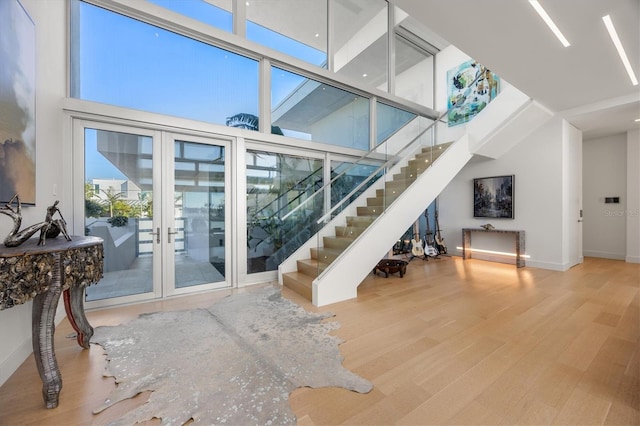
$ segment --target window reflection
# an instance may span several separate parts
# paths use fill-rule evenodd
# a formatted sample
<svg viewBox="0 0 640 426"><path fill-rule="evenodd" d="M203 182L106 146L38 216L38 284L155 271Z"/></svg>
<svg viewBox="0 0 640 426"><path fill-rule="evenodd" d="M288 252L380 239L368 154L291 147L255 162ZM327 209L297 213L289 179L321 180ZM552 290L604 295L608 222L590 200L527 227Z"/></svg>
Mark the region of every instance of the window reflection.
<svg viewBox="0 0 640 426"><path fill-rule="evenodd" d="M369 150L369 99L344 90L273 67L272 72L272 124L282 130L283 135L336 145L365 150Z"/></svg>
<svg viewBox="0 0 640 426"><path fill-rule="evenodd" d="M327 59L327 0L297 0L257 1L245 1L247 21L246 37L250 40L318 66L325 67ZM295 9L295 19L291 19L291 14Z"/></svg>
<svg viewBox="0 0 640 426"><path fill-rule="evenodd" d="M289 216L286 216L323 186L323 160L299 156L251 150L246 152L247 172L247 243L248 273L253 273L276 270L278 265L312 236L316 230L315 221L323 211L323 197L317 197L306 203L304 208Z"/></svg>
<svg viewBox="0 0 640 426"><path fill-rule="evenodd" d="M333 24L333 70L340 75L382 90L387 91L388 71L388 11L387 1L382 0L334 0L333 4L335 9L332 14Z"/></svg>

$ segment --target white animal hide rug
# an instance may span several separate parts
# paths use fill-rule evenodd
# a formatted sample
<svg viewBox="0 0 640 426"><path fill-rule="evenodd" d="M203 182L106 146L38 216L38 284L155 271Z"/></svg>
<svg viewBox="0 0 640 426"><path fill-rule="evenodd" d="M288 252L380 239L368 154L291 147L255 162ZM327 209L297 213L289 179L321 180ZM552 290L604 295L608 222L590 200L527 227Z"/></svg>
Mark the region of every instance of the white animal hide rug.
<svg viewBox="0 0 640 426"><path fill-rule="evenodd" d="M279 289L269 288L230 296L205 309L145 314L124 325L97 327L92 340L106 350L108 362L106 376L115 376L117 387L103 405L93 411L98 413L118 402L146 391L152 391L148 402L128 412L113 424L128 425L159 417L163 424L182 424L191 420L195 424L266 425L295 424L296 420L288 401L289 394L297 387L314 387L336 386L367 394L372 388L372 384L344 368L338 346L341 340L327 333L339 327L338 322L323 322L331 313L311 313L281 297Z"/></svg>

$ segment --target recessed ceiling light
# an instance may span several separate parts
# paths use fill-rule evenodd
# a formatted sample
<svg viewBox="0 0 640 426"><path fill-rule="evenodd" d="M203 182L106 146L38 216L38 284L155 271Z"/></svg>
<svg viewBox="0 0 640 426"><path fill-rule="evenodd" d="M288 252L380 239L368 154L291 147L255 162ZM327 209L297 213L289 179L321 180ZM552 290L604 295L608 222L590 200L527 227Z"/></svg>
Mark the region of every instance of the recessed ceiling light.
<svg viewBox="0 0 640 426"><path fill-rule="evenodd" d="M636 119L633 121L637 122L640 122L640 118Z"/></svg>
<svg viewBox="0 0 640 426"><path fill-rule="evenodd" d="M537 0L529 0L529 2L536 11L551 30L554 34L560 41L564 47L569 47L570 45L569 41L565 37L550 17Z"/></svg>
<svg viewBox="0 0 640 426"><path fill-rule="evenodd" d="M602 17L603 21L616 48L626 70L633 85L638 85L638 81L635 75L628 58L611 19L610 14Z"/></svg>
<svg viewBox="0 0 640 426"><path fill-rule="evenodd" d="M367 77L368 74L367 73L363 73L362 76L363 77Z"/></svg>

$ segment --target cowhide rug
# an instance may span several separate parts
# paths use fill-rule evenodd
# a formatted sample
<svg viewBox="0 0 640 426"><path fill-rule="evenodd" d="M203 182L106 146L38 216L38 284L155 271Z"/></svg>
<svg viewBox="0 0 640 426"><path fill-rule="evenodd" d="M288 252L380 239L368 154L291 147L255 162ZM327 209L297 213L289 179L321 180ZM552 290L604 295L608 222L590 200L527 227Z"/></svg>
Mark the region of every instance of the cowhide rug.
<svg viewBox="0 0 640 426"><path fill-rule="evenodd" d="M329 313L311 313L281 297L279 289L269 288L230 296L206 309L145 314L124 325L97 327L91 341L105 348L108 361L105 376L114 376L118 385L103 405L94 410L96 414L116 403L145 391L152 391L148 402L130 411L113 424L128 425L159 417L163 424L182 424L191 420L196 424L266 425L295 424L295 416L289 407L288 396L297 387L314 387L336 386L363 393L372 390L371 383L343 368L338 346L341 340L327 333L339 327L338 322L320 322L333 315Z"/></svg>

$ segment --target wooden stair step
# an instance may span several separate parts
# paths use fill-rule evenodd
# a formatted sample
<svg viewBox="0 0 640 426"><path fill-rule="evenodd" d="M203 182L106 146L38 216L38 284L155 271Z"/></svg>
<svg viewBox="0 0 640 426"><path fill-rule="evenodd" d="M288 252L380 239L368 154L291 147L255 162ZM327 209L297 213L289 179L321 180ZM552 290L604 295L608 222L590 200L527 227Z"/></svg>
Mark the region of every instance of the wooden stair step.
<svg viewBox="0 0 640 426"><path fill-rule="evenodd" d="M341 236L348 237L354 239L362 233L368 226L335 226L335 232L336 236Z"/></svg>
<svg viewBox="0 0 640 426"><path fill-rule="evenodd" d="M332 249L338 249L342 251L348 247L355 239L350 237L336 236L324 236L323 239L323 244L325 248Z"/></svg>
<svg viewBox="0 0 640 426"><path fill-rule="evenodd" d="M297 261L297 271L314 278L316 277L329 265L320 263L315 259L303 259Z"/></svg>
<svg viewBox="0 0 640 426"><path fill-rule="evenodd" d="M356 209L358 217L359 216L377 216L381 214L384 210L382 207L378 206L372 206L374 207L366 206L358 206Z"/></svg>
<svg viewBox="0 0 640 426"><path fill-rule="evenodd" d="M343 250L320 247L321 248L310 248L312 258L317 260L322 263L329 264L335 260L342 252Z"/></svg>
<svg viewBox="0 0 640 426"><path fill-rule="evenodd" d="M347 226L366 227L367 227L378 217L374 216L348 216L346 219Z"/></svg>
<svg viewBox="0 0 640 426"><path fill-rule="evenodd" d="M292 272L285 273L282 275L283 281L283 285L311 301L312 299L312 283L315 278L305 274L298 271L294 271Z"/></svg>

